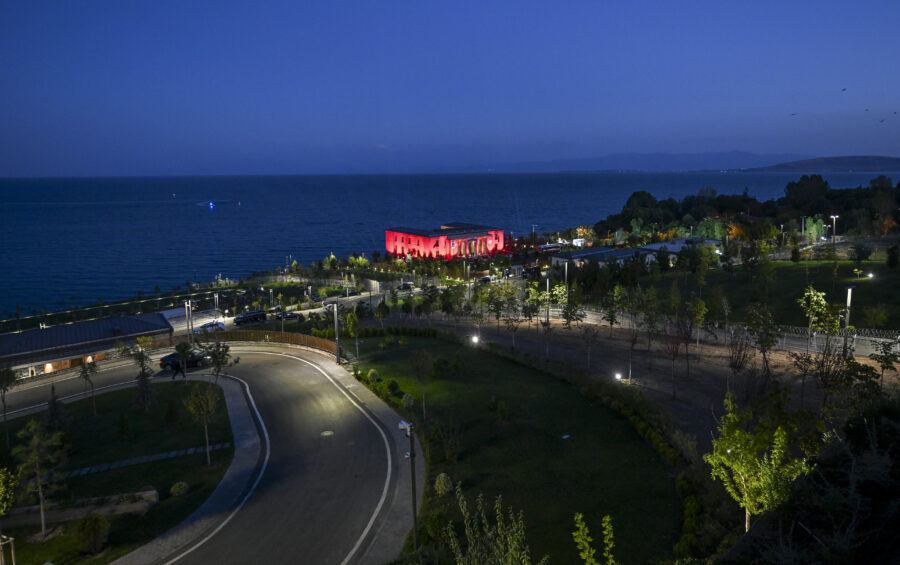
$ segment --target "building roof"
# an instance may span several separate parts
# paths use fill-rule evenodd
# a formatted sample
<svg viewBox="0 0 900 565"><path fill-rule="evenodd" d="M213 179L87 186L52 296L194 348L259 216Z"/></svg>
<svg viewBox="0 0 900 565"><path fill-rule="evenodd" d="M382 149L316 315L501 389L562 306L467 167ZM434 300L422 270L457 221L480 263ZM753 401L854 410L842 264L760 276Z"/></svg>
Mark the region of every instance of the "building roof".
<svg viewBox="0 0 900 565"><path fill-rule="evenodd" d="M497 231L501 228L460 222L452 222L454 223L443 224L440 228L432 229L428 229L401 227L395 227L387 228L387 231L391 231L427 237L437 237L444 236L456 238L470 237L474 237L486 235L490 231Z"/></svg>
<svg viewBox="0 0 900 565"><path fill-rule="evenodd" d="M606 247L591 247L591 248L562 252L555 255L554 259L565 260L592 260L600 262L605 262L613 260L620 260L632 257L637 253L644 255L652 252L639 248L618 249Z"/></svg>
<svg viewBox="0 0 900 565"><path fill-rule="evenodd" d="M107 348L118 341L129 341L141 336L148 336L172 331L172 327L163 315L158 313L145 314L115 317L79 322L20 332L0 334L0 360L47 357L61 352L76 353L80 351L89 352Z"/></svg>

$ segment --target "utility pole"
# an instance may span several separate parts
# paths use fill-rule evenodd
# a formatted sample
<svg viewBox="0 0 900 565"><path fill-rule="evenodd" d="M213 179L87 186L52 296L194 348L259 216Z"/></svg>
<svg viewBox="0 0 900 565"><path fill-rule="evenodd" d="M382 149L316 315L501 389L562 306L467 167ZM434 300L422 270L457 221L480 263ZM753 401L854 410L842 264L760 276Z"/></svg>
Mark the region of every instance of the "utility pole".
<svg viewBox="0 0 900 565"><path fill-rule="evenodd" d="M412 496L412 510L414 527L413 532L414 552L417 552L418 547L417 542L417 513L416 490L416 476L414 458L415 460L415 447L413 430L414 424L402 420L399 425L401 430L405 430L406 434L410 441L410 450L406 455L410 461L411 476Z"/></svg>
<svg viewBox="0 0 900 565"><path fill-rule="evenodd" d="M336 358L336 362L339 366L341 363L339 337L338 307L338 303L336 301L333 306L334 314L334 319L335 341L336 349L335 354Z"/></svg>

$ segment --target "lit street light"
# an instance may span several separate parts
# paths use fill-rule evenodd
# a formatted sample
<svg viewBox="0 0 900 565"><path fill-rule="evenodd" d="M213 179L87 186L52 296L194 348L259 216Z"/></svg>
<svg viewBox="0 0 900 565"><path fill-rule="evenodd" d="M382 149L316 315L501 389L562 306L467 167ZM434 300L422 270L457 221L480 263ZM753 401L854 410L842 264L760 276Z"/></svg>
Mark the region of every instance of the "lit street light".
<svg viewBox="0 0 900 565"><path fill-rule="evenodd" d="M840 217L837 215L831 215L830 217L833 221L832 232L832 234L833 248L836 244L836 219Z"/></svg>

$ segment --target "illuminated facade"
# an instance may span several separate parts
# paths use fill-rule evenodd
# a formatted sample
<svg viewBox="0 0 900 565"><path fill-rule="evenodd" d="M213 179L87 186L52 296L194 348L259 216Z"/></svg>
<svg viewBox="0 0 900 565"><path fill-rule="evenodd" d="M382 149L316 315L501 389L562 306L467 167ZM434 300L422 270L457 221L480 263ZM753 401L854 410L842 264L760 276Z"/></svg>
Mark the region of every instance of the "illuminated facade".
<svg viewBox="0 0 900 565"><path fill-rule="evenodd" d="M498 228L464 223L443 224L438 230L425 230L399 227L386 229L385 234L385 246L388 254L403 257L409 255L413 257L449 259L490 255L502 252L505 246L504 231Z"/></svg>

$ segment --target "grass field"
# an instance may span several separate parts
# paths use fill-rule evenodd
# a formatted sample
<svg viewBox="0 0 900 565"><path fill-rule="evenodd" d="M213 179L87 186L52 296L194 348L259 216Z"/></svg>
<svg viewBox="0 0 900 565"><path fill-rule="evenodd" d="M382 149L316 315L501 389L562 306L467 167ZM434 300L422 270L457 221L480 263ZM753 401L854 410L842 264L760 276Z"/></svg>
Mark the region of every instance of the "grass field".
<svg viewBox="0 0 900 565"><path fill-rule="evenodd" d="M482 492L492 509L494 496L502 495L504 503L524 512L533 557L550 554L552 563L574 563L579 560L571 535L574 514L582 511L595 539L599 539L602 515L612 515L616 539L616 557L623 563L653 563L670 556L680 528L681 507L669 469L623 418L596 402L583 396L568 383L481 350L437 340L406 338L406 346L380 351L377 338L362 340L364 368L375 368L384 381L396 380L402 389L417 398L417 421L421 421L421 394L418 381L412 376L408 360L413 349L427 349L435 359L460 359L460 374L427 382L426 397L428 420L425 437L437 426L459 429L460 450L456 461L446 459L439 441L429 443L428 485L442 471L461 484L470 500ZM443 505L458 520L452 493L441 500L430 499L423 522L428 523L427 515ZM497 417L500 402L506 409L506 419Z"/></svg>
<svg viewBox="0 0 900 565"><path fill-rule="evenodd" d="M205 453L152 462L68 479L57 498L63 502L91 497L133 492L153 488L159 491L161 501L142 516L110 516L110 535L107 550L91 560L80 552L70 528L44 542L28 543L26 538L40 532L40 526L12 528L4 532L15 537L17 563L108 563L147 542L184 520L212 493L233 458L233 447L212 452L212 466L206 467ZM121 390L97 396L98 417L94 417L89 399L66 405L65 412L68 418L67 439L71 446L70 455L62 469L71 469L178 449L204 446L203 429L192 421L180 400L191 391L193 383L166 382L153 385L156 402L148 415L132 407L133 390ZM230 426L222 400L219 419L210 427L210 443L232 442ZM169 496L169 489L177 481L186 481L191 489L186 495L176 498ZM16 441L15 432L26 424L29 418L44 418L42 413L9 421L11 436ZM123 438L116 434L121 413L125 415L131 428L131 437ZM165 414L171 400L178 411L177 422L167 424ZM26 504L36 501L22 500Z"/></svg>
<svg viewBox="0 0 900 565"><path fill-rule="evenodd" d="M853 286L851 323L858 327L873 327L872 310L887 313L884 328L900 329L900 302L895 291L900 283L900 271L888 269L883 261L864 261L859 268L864 272L859 278L853 271L857 264L851 261L838 261L838 269L835 277L832 261L813 261L797 263L782 261L773 263L775 271L767 292L761 282L738 265L731 274L722 269L708 270L702 296L708 303L718 287L725 294L738 319L742 319L750 300L763 300L773 312L778 323L805 327L804 315L796 302L808 285L813 285L817 290L826 292L826 299L833 304L846 304L846 287ZM677 280L682 297L687 298L698 291L695 278L687 272L672 272L660 276L658 280L642 279L642 285L650 284L655 287L663 300L668 300L673 280ZM867 273L872 273L874 278L867 278Z"/></svg>

